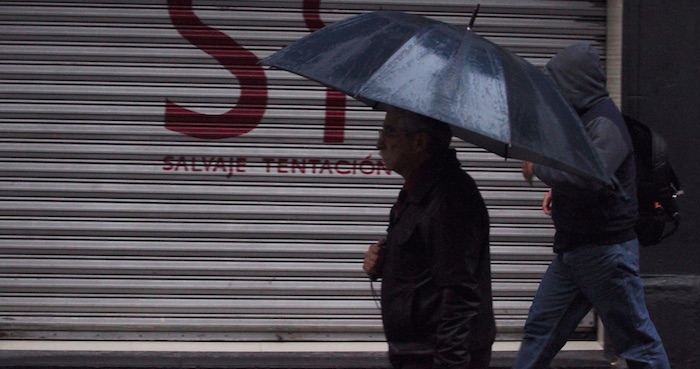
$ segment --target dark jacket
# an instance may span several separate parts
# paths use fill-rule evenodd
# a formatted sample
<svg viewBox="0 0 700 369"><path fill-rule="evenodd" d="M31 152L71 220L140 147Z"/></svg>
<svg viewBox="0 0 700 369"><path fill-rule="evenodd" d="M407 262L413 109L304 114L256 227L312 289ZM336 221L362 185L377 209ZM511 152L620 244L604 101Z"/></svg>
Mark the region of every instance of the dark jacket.
<svg viewBox="0 0 700 369"><path fill-rule="evenodd" d="M396 205L392 211L382 267L382 287L381 294L383 322L390 355L415 354L432 355L436 368L466 367L470 351L491 347L495 336L495 326L492 304L489 247L489 217L483 200L472 178L462 170L454 152L450 150L444 158L437 158L422 167L423 171L408 195L403 210L397 215Z"/></svg>
<svg viewBox="0 0 700 369"><path fill-rule="evenodd" d="M559 53L547 64L545 71L555 82L569 102L582 118L583 124L606 168L615 177L620 185L614 189L587 181L582 178L540 165L534 165L534 172L541 180L552 188L552 218L556 229L554 250L558 252L570 250L579 246L616 244L635 238L634 227L637 217L635 166L632 143L621 113L610 98L605 84L606 79L598 53L588 43L577 43Z"/></svg>

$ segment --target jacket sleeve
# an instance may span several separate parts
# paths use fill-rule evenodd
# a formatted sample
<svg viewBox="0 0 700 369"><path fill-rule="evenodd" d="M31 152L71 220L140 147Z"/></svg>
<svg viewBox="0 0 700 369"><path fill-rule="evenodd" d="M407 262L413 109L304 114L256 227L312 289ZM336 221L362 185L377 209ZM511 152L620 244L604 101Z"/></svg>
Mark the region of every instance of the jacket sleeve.
<svg viewBox="0 0 700 369"><path fill-rule="evenodd" d="M434 282L440 293L439 317L437 323L434 363L434 368L466 367L469 359L469 341L470 333L474 328L479 309L481 298L479 291L478 274L480 249L484 242L483 237L488 237L488 224L483 224L476 202L465 199L466 201L448 198L442 200L435 214L430 215L429 237L433 251L431 268Z"/></svg>
<svg viewBox="0 0 700 369"><path fill-rule="evenodd" d="M603 162L605 168L612 176L614 174L629 154L631 149L617 126L611 121L604 117L600 117L593 120L587 124L586 128L596 150ZM604 185L598 182L589 180L579 176L541 165L535 163L534 168L534 173L539 179L550 187L556 189L560 192L578 196L593 195L604 189Z"/></svg>
<svg viewBox="0 0 700 369"><path fill-rule="evenodd" d="M434 368L465 368L469 362L469 335L473 329L479 306L479 297L477 289L462 285L446 287L441 290L441 317L437 328L434 364Z"/></svg>

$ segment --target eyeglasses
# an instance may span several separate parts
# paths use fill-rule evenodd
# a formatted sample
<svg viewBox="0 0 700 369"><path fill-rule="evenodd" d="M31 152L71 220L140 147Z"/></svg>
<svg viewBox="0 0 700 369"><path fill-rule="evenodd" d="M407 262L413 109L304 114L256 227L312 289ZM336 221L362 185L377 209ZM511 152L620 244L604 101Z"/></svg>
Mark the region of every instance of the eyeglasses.
<svg viewBox="0 0 700 369"><path fill-rule="evenodd" d="M418 133L421 131L396 131L396 130L392 128L387 128L389 129L380 129L379 132L379 138L381 139L392 138L400 136L404 136L413 135Z"/></svg>

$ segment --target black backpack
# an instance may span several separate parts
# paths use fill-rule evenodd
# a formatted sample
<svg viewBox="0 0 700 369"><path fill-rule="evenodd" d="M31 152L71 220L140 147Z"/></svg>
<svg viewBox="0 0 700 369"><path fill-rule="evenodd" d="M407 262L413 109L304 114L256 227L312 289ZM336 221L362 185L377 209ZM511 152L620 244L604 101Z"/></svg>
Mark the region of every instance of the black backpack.
<svg viewBox="0 0 700 369"><path fill-rule="evenodd" d="M662 240L670 236L678 229L680 221L680 214L676 202L676 197L683 194L679 180L668 158L667 146L664 139L641 122L628 116L624 115L625 122L631 137L635 153L637 192L639 211L639 219L635 228L640 244L646 246L658 244Z"/></svg>

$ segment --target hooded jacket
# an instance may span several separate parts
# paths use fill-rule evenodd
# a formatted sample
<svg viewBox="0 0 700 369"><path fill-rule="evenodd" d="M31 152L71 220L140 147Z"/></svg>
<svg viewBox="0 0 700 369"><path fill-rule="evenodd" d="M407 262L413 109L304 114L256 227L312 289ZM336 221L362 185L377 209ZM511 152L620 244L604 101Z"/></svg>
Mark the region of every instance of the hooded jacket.
<svg viewBox="0 0 700 369"><path fill-rule="evenodd" d="M578 247L615 244L636 238L634 231L637 215L635 167L632 143L621 113L612 101L606 88L606 79L599 53L588 43L576 43L565 49L552 58L545 67L545 73L549 75L581 118L582 122L606 168L617 180L619 185L614 189L596 184L574 175L540 165L534 165L535 175L552 188L552 218L556 229L554 249L557 253Z"/></svg>

